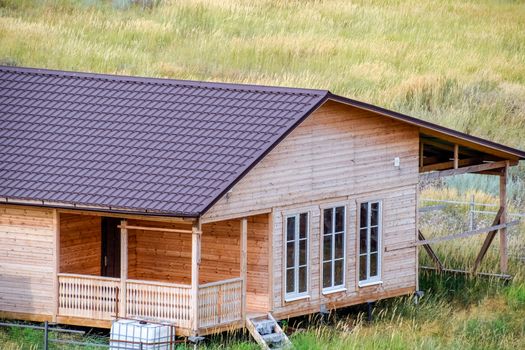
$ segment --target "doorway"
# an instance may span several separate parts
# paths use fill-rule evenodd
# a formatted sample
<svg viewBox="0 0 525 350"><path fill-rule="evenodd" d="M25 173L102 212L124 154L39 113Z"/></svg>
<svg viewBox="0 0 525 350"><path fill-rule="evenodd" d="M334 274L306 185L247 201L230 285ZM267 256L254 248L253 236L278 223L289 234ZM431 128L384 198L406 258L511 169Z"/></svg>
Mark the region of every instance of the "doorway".
<svg viewBox="0 0 525 350"><path fill-rule="evenodd" d="M101 250L101 276L108 277L120 278L120 230L118 226L122 220L118 218L113 218L103 217L101 221L101 241L102 245Z"/></svg>

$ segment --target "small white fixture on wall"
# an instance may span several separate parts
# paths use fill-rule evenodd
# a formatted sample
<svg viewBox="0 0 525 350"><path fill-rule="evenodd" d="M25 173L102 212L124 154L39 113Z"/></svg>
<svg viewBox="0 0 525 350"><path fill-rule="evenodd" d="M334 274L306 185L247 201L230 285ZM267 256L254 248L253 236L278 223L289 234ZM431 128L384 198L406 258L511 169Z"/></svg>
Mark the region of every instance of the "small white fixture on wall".
<svg viewBox="0 0 525 350"><path fill-rule="evenodd" d="M394 167L399 168L400 166L400 159L399 157L395 157L394 160Z"/></svg>

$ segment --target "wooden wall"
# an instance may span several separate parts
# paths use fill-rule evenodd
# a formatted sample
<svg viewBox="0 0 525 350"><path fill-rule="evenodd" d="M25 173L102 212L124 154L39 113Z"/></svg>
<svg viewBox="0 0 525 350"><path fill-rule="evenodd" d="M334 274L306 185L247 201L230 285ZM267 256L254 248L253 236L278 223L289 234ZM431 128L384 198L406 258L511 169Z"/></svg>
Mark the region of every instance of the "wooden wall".
<svg viewBox="0 0 525 350"><path fill-rule="evenodd" d="M205 214L205 220L248 215L252 212L272 210L273 277L270 282L273 286L272 306L277 316L282 317L317 312L321 306L342 306L394 295L405 294L415 289L417 283L416 252L414 248L397 252L383 253L383 285L358 289L356 281L356 225L355 220L357 203L363 199L382 200L384 213L383 247L388 244L414 240L416 236L416 219L418 172L419 135L418 128L376 114L332 101L328 101L316 111L291 133ZM310 263L310 299L291 303L284 303L282 283L283 233L282 220L286 213L295 213L301 210L310 211L311 228ZM346 292L322 296L319 278L320 265L319 254L319 217L322 207L342 203L347 206L347 255ZM400 167L394 167L394 157L400 157Z"/></svg>
<svg viewBox="0 0 525 350"><path fill-rule="evenodd" d="M35 320L34 315L52 315L53 310L55 255L54 255L56 224L53 209L47 209L32 207L11 206L0 203L0 313L20 313L32 315L26 318Z"/></svg>
<svg viewBox="0 0 525 350"><path fill-rule="evenodd" d="M101 216L74 215L74 214L60 213L60 273L66 273L83 274L100 276L101 271Z"/></svg>
<svg viewBox="0 0 525 350"><path fill-rule="evenodd" d="M156 231L130 230L130 261L129 278L136 279L154 280L177 283L191 284L191 234ZM201 249L200 283L208 283L240 276L240 220L227 220L202 225L203 231ZM268 282L268 215L261 215L248 218L248 242L247 290L249 307L253 309L268 308ZM128 224L133 225L182 229L189 229L186 225L130 220Z"/></svg>

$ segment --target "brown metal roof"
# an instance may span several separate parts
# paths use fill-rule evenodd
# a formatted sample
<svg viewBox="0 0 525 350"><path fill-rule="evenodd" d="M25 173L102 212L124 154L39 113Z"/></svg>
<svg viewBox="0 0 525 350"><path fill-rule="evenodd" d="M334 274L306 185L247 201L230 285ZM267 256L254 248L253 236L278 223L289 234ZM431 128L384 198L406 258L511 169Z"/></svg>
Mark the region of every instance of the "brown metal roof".
<svg viewBox="0 0 525 350"><path fill-rule="evenodd" d="M200 216L208 209L288 134L319 106L328 99L348 104L501 151L512 157L525 158L525 152L478 138L378 107L332 94L325 90L315 90L132 77L0 66L0 197L16 200L37 200L46 203L72 204L85 207L102 207L114 210L181 216Z"/></svg>

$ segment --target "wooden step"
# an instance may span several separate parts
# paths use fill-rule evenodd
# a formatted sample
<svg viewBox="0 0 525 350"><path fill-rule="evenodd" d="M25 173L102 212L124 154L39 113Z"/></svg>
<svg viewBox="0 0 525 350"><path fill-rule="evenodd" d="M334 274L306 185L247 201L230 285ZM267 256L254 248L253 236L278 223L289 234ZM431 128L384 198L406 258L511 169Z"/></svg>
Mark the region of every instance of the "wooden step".
<svg viewBox="0 0 525 350"><path fill-rule="evenodd" d="M292 344L272 315L268 313L267 315L253 316L247 316L246 321L246 327L254 339L260 346L262 350L277 349L292 349Z"/></svg>

